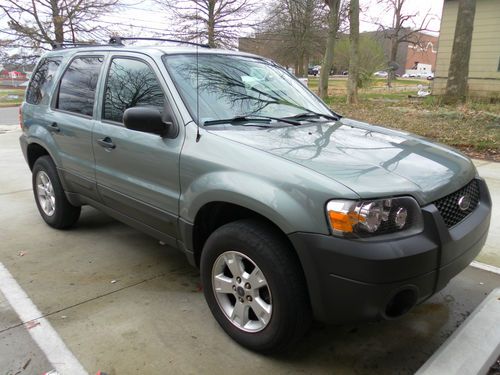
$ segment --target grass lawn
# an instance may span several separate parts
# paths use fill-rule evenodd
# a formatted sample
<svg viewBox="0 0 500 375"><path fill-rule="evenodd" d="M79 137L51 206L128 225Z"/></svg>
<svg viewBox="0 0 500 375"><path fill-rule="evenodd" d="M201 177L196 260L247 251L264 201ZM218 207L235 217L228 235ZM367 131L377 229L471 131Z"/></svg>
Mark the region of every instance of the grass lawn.
<svg viewBox="0 0 500 375"><path fill-rule="evenodd" d="M6 107L17 106L21 104L23 99L25 89L17 89L11 88L13 89L0 89L0 107Z"/></svg>
<svg viewBox="0 0 500 375"><path fill-rule="evenodd" d="M326 101L333 110L347 117L375 124L406 131L423 136L444 144L457 148L472 157L500 161L500 103L471 102L457 107L441 105L436 97L416 98L408 98L409 95L416 96L418 84L428 85L428 81L412 80L397 80L393 85L393 89L388 89L383 87L385 80L375 80L375 85L370 88L360 90L359 95L360 101L358 105L346 105L345 80L331 80L329 91L331 95ZM313 91L317 91L317 80L309 79L310 87Z"/></svg>

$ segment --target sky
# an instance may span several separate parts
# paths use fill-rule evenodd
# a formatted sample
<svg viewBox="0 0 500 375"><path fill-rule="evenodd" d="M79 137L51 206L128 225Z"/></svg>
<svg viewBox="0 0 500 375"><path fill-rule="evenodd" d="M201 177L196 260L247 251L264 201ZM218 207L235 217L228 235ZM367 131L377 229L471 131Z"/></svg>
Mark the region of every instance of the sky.
<svg viewBox="0 0 500 375"><path fill-rule="evenodd" d="M406 14L419 14L416 18L418 24L420 24L427 13L431 19L432 18L429 28L434 31L433 35L436 35L440 28L440 21L443 5L443 0L407 0L405 4L404 10ZM361 31L372 31L378 28L376 22L381 21L385 24L391 24L392 16L390 13L384 11L383 7L377 4L377 0L361 0L360 5L364 10L360 16L360 27Z"/></svg>
<svg viewBox="0 0 500 375"><path fill-rule="evenodd" d="M106 22L117 22L126 25L133 24L137 32L140 32L142 26L146 30L153 32L157 29L160 30L172 22L162 15L156 4L151 0L139 2L135 0L125 0L129 5L115 16L112 15L103 17ZM429 14L430 21L429 28L434 31L432 35L438 35L443 4L443 0L407 0L404 9L405 13L417 14L416 20L417 26L421 23L425 15ZM382 6L377 4L379 0L360 0L362 11L360 15L360 31L372 31L378 29L378 23L382 23L387 25L391 24L392 18L390 13L386 12ZM262 9L270 2L263 0L254 0L258 4L263 4ZM262 12L256 16L257 19L262 18ZM175 29L175 25L171 25L170 29ZM246 33L251 33L251 30L247 30ZM127 30L130 27L124 26Z"/></svg>
<svg viewBox="0 0 500 375"><path fill-rule="evenodd" d="M103 15L100 20L104 26L111 26L126 31L128 35L146 36L156 32L157 33L166 34L165 30L175 30L175 26L172 21L167 19L164 11L159 11L158 5L152 0L122 0L125 5L121 10L115 13L107 15ZM371 31L377 29L380 22L389 25L391 22L391 15L383 9L383 7L377 4L378 0L359 0L363 11L360 15L360 27L361 31ZM430 28L435 31L439 31L443 0L407 0L405 6L405 12L418 13L417 19L417 23L420 23L424 16L428 13L432 15L432 21L430 24ZM253 0L258 4L262 4L261 9L263 9L271 2L263 0ZM0 28L6 28L5 18L0 20ZM252 30L246 30L241 34L249 34ZM103 31L103 42L107 37ZM256 16L262 18L262 12Z"/></svg>

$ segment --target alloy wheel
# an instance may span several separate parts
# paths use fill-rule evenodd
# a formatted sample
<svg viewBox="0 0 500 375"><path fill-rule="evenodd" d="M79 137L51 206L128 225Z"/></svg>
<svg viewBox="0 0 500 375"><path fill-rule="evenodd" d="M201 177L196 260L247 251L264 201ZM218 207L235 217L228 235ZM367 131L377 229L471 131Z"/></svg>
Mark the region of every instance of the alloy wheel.
<svg viewBox="0 0 500 375"><path fill-rule="evenodd" d="M272 315L272 299L271 292L266 279L259 267L247 256L239 252L233 251L228 251L221 254L216 260L212 268L212 288L217 301L220 307L229 321L238 328L247 332L258 332L263 330L270 322Z"/></svg>

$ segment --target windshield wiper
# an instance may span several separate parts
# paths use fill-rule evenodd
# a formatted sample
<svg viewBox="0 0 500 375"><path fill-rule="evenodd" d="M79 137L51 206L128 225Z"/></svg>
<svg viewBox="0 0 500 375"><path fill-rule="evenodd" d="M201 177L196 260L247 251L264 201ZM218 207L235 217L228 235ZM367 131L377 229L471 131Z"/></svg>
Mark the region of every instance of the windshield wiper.
<svg viewBox="0 0 500 375"><path fill-rule="evenodd" d="M330 120L337 121L339 120L341 116L339 115L330 115L321 113L306 109L307 112L300 113L296 115L288 117L286 118L289 119L297 119L316 118L322 117Z"/></svg>
<svg viewBox="0 0 500 375"><path fill-rule="evenodd" d="M252 115L248 115L246 116L234 116L236 117L226 119L208 120L203 123L204 126L216 125L223 124L227 124L238 125L243 123L252 122L257 122L269 123L273 120L290 124L295 125L301 125L300 121L295 121L291 119L275 117L270 116Z"/></svg>

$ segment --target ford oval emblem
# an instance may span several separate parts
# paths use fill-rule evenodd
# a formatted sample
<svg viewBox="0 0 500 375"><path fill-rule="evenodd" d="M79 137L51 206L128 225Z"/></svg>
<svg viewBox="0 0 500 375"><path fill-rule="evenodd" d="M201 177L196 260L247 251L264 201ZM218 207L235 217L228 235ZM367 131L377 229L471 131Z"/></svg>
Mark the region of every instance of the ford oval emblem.
<svg viewBox="0 0 500 375"><path fill-rule="evenodd" d="M458 204L459 208L461 211L465 211L468 209L469 209L471 203L471 199L469 195L462 195L458 200Z"/></svg>

